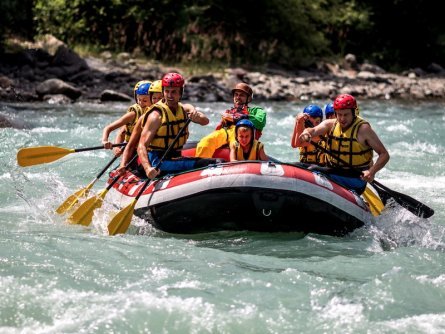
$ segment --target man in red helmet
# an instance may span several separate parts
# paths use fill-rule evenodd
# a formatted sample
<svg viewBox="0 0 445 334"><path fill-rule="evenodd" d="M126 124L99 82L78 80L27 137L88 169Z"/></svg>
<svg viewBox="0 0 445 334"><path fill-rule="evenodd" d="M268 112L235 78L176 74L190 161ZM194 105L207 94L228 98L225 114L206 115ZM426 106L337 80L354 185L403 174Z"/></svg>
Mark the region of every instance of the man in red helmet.
<svg viewBox="0 0 445 334"><path fill-rule="evenodd" d="M221 147L235 141L235 124L242 119L249 119L254 124L255 128L256 139L258 140L266 123L266 113L261 107L249 107L248 105L252 100L253 96L253 92L251 87L245 83L237 83L232 91L234 107L224 112L221 120L214 131L200 140L197 145L195 156L202 158L211 158L216 150Z"/></svg>
<svg viewBox="0 0 445 334"><path fill-rule="evenodd" d="M192 122L202 125L208 124L209 120L203 113L199 112L191 105L183 105L180 101L183 93L184 85L184 79L179 73L167 73L162 79L162 83L163 99L150 107L141 121L142 131L137 148L137 152L142 166L148 178L155 178L161 171L170 173L193 169L200 166L216 162L216 159L206 159L203 162L198 159L182 158L180 150L188 139L189 132L187 128L183 131L181 136L176 140L172 150L162 162L159 168L155 168L159 163L161 158L169 146L174 140L181 129L185 126L187 118L190 118Z"/></svg>
<svg viewBox="0 0 445 334"><path fill-rule="evenodd" d="M358 115L358 110L357 103L354 97L348 94L340 94L334 101L334 108L336 115L336 119L328 119L313 128L306 128L300 136L300 140L310 142L313 137L323 135L327 135L327 143L326 148L329 153L327 157L327 163L328 169L316 168L329 174L332 179L350 189L355 190L358 194L362 194L366 187L366 182L370 182L374 180L375 174L384 167L389 160L390 156L387 150L369 123ZM378 154L377 160L373 163L373 151ZM357 171L361 172L360 176Z"/></svg>

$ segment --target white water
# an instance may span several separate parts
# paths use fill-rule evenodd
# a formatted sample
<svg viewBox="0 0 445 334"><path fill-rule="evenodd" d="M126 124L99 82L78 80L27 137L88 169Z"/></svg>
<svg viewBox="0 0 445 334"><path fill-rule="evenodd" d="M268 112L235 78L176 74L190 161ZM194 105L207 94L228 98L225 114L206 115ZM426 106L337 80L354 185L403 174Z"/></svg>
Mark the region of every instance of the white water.
<svg viewBox="0 0 445 334"><path fill-rule="evenodd" d="M166 234L146 226L143 221L134 218L133 223L144 228L145 234L138 235L134 227L124 236L109 237L105 231L111 209L109 202L96 212L92 226L88 228L66 224L65 217L54 214L53 210L74 191L89 184L112 157L109 151L95 151L71 154L53 163L24 168L16 165L16 152L21 147L51 145L73 148L99 146L102 127L127 109L123 104L97 105L78 104L66 106L28 105L0 106L0 111L27 124L29 129L0 129L0 251L0 333L339 333L445 333L445 167L445 116L443 103L402 104L389 101L381 102L365 102L361 104L362 115L369 120L391 154L390 163L377 175L377 180L394 190L412 196L436 210L435 216L422 220L400 207L384 213L374 226L364 227L343 238L315 235L226 232L186 236ZM304 108L302 103L261 103L268 110L268 123L262 137L267 153L283 161L296 161L297 153L290 148L290 138L295 114ZM226 104L197 104L212 119L209 127L191 126L191 140L196 140L211 130ZM97 191L104 189L104 178L93 187Z"/></svg>

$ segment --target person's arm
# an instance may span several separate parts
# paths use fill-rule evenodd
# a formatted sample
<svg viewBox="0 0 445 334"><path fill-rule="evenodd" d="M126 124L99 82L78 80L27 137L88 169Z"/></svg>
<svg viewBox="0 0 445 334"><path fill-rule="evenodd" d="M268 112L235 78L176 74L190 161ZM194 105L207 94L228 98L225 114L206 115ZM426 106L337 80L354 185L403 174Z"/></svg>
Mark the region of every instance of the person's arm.
<svg viewBox="0 0 445 334"><path fill-rule="evenodd" d="M312 128L305 128L304 130L299 137L300 141L305 142L309 142L313 140L322 135L324 135L330 131L330 130L334 125L336 121L336 119L329 119L322 122L318 125Z"/></svg>
<svg viewBox="0 0 445 334"><path fill-rule="evenodd" d="M123 126L118 130L114 143L115 141L115 144L123 143L125 139L126 128L127 127ZM115 156L120 156L123 152L124 148L122 147L114 147L113 150L113 154L114 152Z"/></svg>
<svg viewBox="0 0 445 334"><path fill-rule="evenodd" d="M158 110L155 109L148 115L146 124L142 130L140 139L137 147L137 151L141 164L145 171L148 178L152 179L158 175L159 171L153 166L152 167L148 158L148 153L147 148L148 146L154 138L160 126L162 121L160 113Z"/></svg>
<svg viewBox="0 0 445 334"><path fill-rule="evenodd" d="M237 161L236 156L236 151L235 142L231 142L229 146L230 146L230 161Z"/></svg>
<svg viewBox="0 0 445 334"><path fill-rule="evenodd" d="M266 161L270 160L268 159L270 158L266 155L264 147L264 144L263 144L260 149L259 152L259 160Z"/></svg>
<svg viewBox="0 0 445 334"><path fill-rule="evenodd" d="M263 108L257 107L249 107L248 110L249 116L249 120L254 124L255 128L261 131L263 130L266 125L267 118L267 114L265 110Z"/></svg>
<svg viewBox="0 0 445 334"><path fill-rule="evenodd" d="M300 147L307 146L310 144L306 142L301 140L300 137L305 128L305 120L307 119L307 115L303 113L299 113L296 117L295 119L295 123L291 141L291 146L294 148Z"/></svg>
<svg viewBox="0 0 445 334"><path fill-rule="evenodd" d="M390 156L386 148L370 125L366 123L360 126L357 135L357 140L361 143L370 146L378 155L376 162L367 170L363 171L362 179L368 182L372 182L374 180L375 174L385 166L389 160Z"/></svg>
<svg viewBox="0 0 445 334"><path fill-rule="evenodd" d="M142 126L143 118L142 116L141 118L139 118L133 129L132 133L128 142L123 152L119 169L119 171L123 171L127 163L133 158L136 153L136 151L140 138L142 130Z"/></svg>
<svg viewBox="0 0 445 334"><path fill-rule="evenodd" d="M106 126L103 130L102 138L102 142L105 148L108 149L112 149L112 144L109 140L109 134L116 129L126 124L131 122L135 119L136 115L134 112L127 112L127 113L122 116L122 117Z"/></svg>
<svg viewBox="0 0 445 334"><path fill-rule="evenodd" d="M184 110L192 121L193 122L202 125L206 125L210 122L207 116L206 116L201 112L197 111L196 109L193 105L189 104L184 104L183 107Z"/></svg>

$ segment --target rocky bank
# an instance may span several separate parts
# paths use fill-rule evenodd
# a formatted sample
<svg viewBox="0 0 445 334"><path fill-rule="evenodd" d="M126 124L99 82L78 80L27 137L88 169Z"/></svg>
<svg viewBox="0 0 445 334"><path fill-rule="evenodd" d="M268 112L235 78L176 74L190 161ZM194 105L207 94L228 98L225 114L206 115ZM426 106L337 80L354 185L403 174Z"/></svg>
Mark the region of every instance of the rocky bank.
<svg viewBox="0 0 445 334"><path fill-rule="evenodd" d="M142 62L132 58L130 54L122 53L114 57L106 51L97 58L92 57L82 58L63 43L50 36L46 38L17 52L3 54L0 64L0 100L6 102L19 102L46 101L50 103L71 103L77 101L103 102L108 101L132 101L133 87L136 82L143 79L152 80L160 79L167 71L177 71L185 75L186 81L184 100L195 102L200 101L214 102L230 100L230 90L236 82L243 81L251 85L254 91L254 101L286 101L319 99L328 100L341 93L349 93L360 99L397 99L418 100L445 99L445 71L440 64L432 64L426 69L417 68L400 74L389 73L374 64L359 64L353 55L347 55L342 64L323 63L313 69L290 71L269 68L261 72L254 72L239 68L228 68L222 73L188 76L179 68L170 68L157 64Z"/></svg>

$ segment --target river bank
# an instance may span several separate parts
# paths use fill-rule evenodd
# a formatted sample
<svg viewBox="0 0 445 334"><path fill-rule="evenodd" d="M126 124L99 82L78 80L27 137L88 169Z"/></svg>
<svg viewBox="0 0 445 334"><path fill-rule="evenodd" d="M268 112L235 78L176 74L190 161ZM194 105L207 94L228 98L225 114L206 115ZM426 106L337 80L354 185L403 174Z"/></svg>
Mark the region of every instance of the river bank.
<svg viewBox="0 0 445 334"><path fill-rule="evenodd" d="M440 64L432 64L426 69L417 68L398 74L390 73L375 65L366 63L361 64L349 53L341 64L321 63L310 69L290 71L274 68L266 68L261 71L250 71L245 68L228 68L221 72L198 75L187 75L187 70L179 67L173 68L136 59L124 52L114 57L107 51L96 57L90 56L83 58L64 44L49 36L44 42L31 45L17 52L3 54L0 66L0 101L17 102L46 101L60 104L78 101L100 102L111 101L132 101L133 85L141 79L154 80L160 79L165 72L177 71L185 75L186 81L184 99L193 102L214 102L230 100L230 91L234 84L240 81L248 82L253 88L255 101L286 101L330 99L341 93L351 94L360 99L377 99L436 100L445 98L445 71Z"/></svg>

